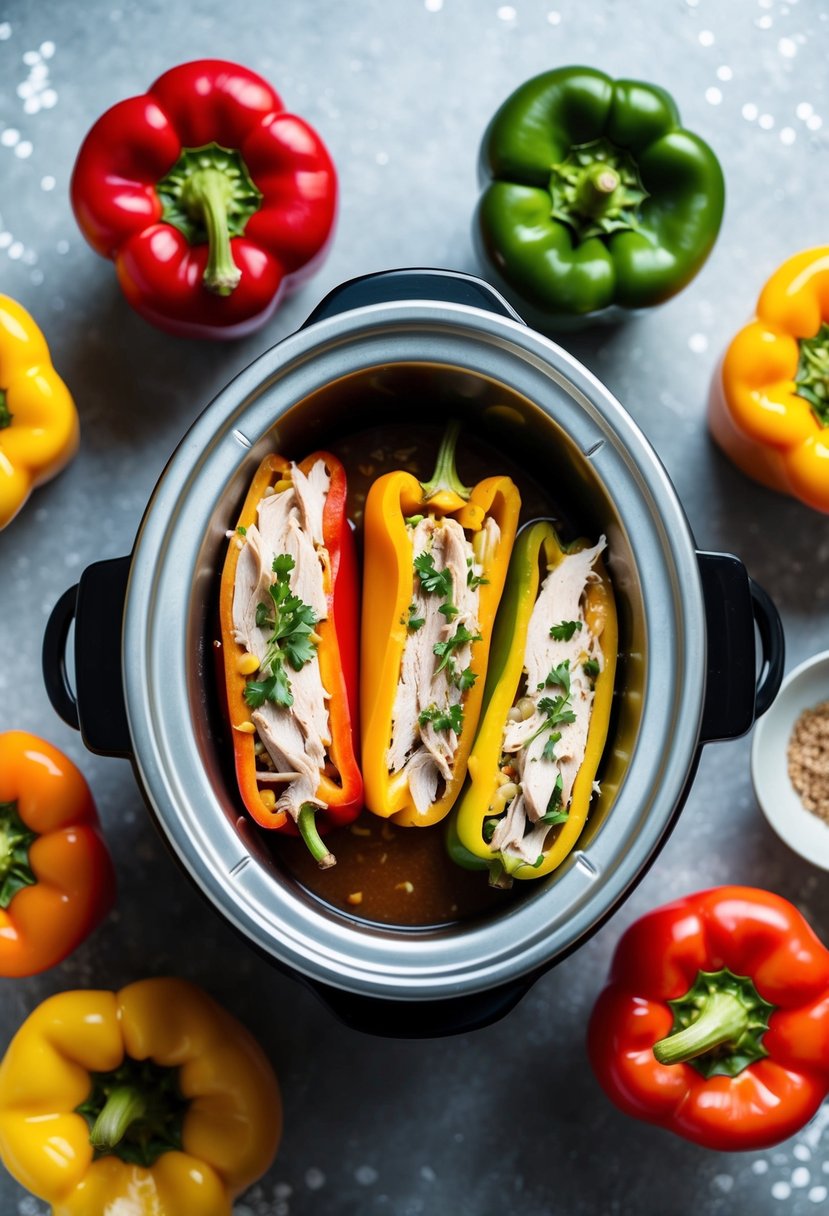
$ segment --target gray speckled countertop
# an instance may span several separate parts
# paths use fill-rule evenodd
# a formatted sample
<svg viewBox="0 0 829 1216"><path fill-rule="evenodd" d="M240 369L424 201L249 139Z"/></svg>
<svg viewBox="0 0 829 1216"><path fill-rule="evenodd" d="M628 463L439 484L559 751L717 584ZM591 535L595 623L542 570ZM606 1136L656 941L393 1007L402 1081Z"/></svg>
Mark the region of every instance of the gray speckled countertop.
<svg viewBox="0 0 829 1216"><path fill-rule="evenodd" d="M703 419L708 383L722 346L751 311L758 289L776 264L798 249L826 242L829 16L824 0L645 0L624 4L606 0L335 0L187 4L154 0L6 0L0 11L0 289L19 299L38 319L82 414L83 444L77 460L0 537L0 729L23 727L45 735L77 760L93 785L121 882L118 911L65 965L28 982L3 981L0 1048L39 999L70 986L115 986L146 975L177 972L201 983L245 1020L271 1054L283 1087L287 1128L275 1167L236 1207L236 1216L429 1214L525 1216L751 1212L803 1216L825 1205L829 1180L829 1106L796 1138L766 1153L712 1154L621 1116L604 1100L585 1063L584 1024L620 933L637 915L679 893L730 880L768 887L794 900L824 937L829 936L826 875L789 851L765 825L749 783L749 739L707 748L687 806L659 860L620 912L581 950L539 981L506 1022L462 1038L419 1042L379 1041L342 1028L313 996L250 952L203 903L169 858L146 813L128 764L91 756L51 710L40 679L40 646L45 618L57 597L91 561L128 552L147 497L177 441L218 389L262 351L295 329L330 287L356 274L406 264L475 269L469 237L478 141L491 111L522 80L553 65L581 62L668 86L687 124L712 143L725 169L729 197L721 236L707 267L681 296L645 318L566 343L615 392L648 434L672 476L701 548L734 550L775 599L785 620L789 668L828 643L829 537L825 520L744 480L711 445ZM91 253L76 229L68 201L69 175L79 142L98 115L114 101L140 92L166 67L199 56L224 56L258 70L321 131L341 171L342 209L336 244L322 271L257 336L230 346L179 342L149 327L122 301L111 266ZM3 1175L0 1204L4 1216L36 1216L44 1209Z"/></svg>

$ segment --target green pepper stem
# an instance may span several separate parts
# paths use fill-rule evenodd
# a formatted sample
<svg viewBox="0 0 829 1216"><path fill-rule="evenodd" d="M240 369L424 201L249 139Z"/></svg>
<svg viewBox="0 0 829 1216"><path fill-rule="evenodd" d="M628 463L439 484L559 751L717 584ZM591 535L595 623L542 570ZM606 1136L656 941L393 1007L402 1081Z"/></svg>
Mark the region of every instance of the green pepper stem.
<svg viewBox="0 0 829 1216"><path fill-rule="evenodd" d="M97 1151L104 1152L110 1151L124 1138L132 1124L147 1114L147 1098L139 1089L132 1086L125 1085L113 1088L95 1121L90 1133L90 1142Z"/></svg>
<svg viewBox="0 0 829 1216"><path fill-rule="evenodd" d="M654 1044L653 1053L659 1063L670 1065L685 1062L696 1058L711 1050L729 1043L738 1043L749 1026L749 1015L743 1003L735 997L724 991L708 996L698 1018L683 1030L671 1034Z"/></svg>
<svg viewBox="0 0 829 1216"><path fill-rule="evenodd" d="M609 164L600 161L592 164L585 170L578 187L577 198L579 208L584 215L595 218L602 215L613 203L613 197L620 183L619 173Z"/></svg>
<svg viewBox="0 0 829 1216"><path fill-rule="evenodd" d="M13 416L8 408L7 399L7 395L5 390L0 389L0 430L4 429L10 426L12 421Z"/></svg>
<svg viewBox="0 0 829 1216"><path fill-rule="evenodd" d="M307 847L321 869L332 868L336 863L336 858L327 847L320 836L316 824L316 808L310 804L304 804L301 809L297 821L297 827Z"/></svg>
<svg viewBox="0 0 829 1216"><path fill-rule="evenodd" d="M429 481L421 483L425 499L427 500L442 492L451 492L466 500L470 497L472 490L461 483L456 470L455 457L457 442L460 432L460 424L456 419L448 424L439 449L433 476Z"/></svg>
<svg viewBox="0 0 829 1216"><path fill-rule="evenodd" d="M215 168L203 168L192 173L182 188L182 202L191 215L202 220L208 236L208 258L203 277L204 284L207 289L221 296L229 296L241 280L241 271L233 261L228 224L228 205L233 195L233 185L224 172Z"/></svg>

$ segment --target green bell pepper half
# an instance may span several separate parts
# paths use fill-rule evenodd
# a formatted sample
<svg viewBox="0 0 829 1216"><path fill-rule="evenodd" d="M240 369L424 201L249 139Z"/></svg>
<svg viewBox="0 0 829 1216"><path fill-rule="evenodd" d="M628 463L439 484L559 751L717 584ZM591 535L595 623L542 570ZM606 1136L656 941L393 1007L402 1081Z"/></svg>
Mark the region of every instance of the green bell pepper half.
<svg viewBox="0 0 829 1216"><path fill-rule="evenodd" d="M473 225L478 253L492 279L536 327L554 329L573 317L589 319L609 311L640 309L664 302L684 287L702 267L718 235L724 207L724 182L719 162L705 141L682 128L676 105L665 89L638 81L615 80L588 67L565 67L541 74L519 87L495 113L480 148L482 192Z"/></svg>

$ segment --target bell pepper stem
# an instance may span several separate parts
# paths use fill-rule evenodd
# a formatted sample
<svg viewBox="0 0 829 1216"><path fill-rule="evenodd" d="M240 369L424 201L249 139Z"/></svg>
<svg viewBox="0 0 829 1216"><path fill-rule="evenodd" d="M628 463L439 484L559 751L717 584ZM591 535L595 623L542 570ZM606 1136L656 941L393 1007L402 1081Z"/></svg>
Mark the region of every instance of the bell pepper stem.
<svg viewBox="0 0 829 1216"><path fill-rule="evenodd" d="M456 470L455 457L457 442L460 432L460 423L454 419L448 425L440 446L433 475L429 481L421 483L424 499L427 501L442 493L454 494L467 502L473 490L461 483Z"/></svg>
<svg viewBox="0 0 829 1216"><path fill-rule="evenodd" d="M600 161L591 165L586 169L579 185L577 194L579 206L583 214L593 217L601 215L612 203L614 194L620 183L620 174L610 165Z"/></svg>
<svg viewBox="0 0 829 1216"><path fill-rule="evenodd" d="M0 389L0 430L4 429L10 426L12 421L13 416L8 408L7 399L7 395L5 390Z"/></svg>
<svg viewBox="0 0 829 1216"><path fill-rule="evenodd" d="M671 1034L654 1044L652 1052L659 1063L671 1065L692 1060L720 1046L738 1043L749 1026L749 1016L743 1003L728 993L723 992L711 994L705 1002L698 1018L683 1030Z"/></svg>
<svg viewBox="0 0 829 1216"><path fill-rule="evenodd" d="M304 804L300 811L297 821L298 830L311 854L318 863L321 869L327 869L333 867L336 863L336 858L327 847L320 836L316 824L316 808L310 804Z"/></svg>
<svg viewBox="0 0 829 1216"><path fill-rule="evenodd" d="M98 1152L107 1152L114 1148L124 1138L132 1124L145 1115L147 1110L147 1100L145 1095L138 1089L131 1085L113 1087L90 1132L90 1143Z"/></svg>
<svg viewBox="0 0 829 1216"><path fill-rule="evenodd" d="M220 169L202 168L191 174L182 190L182 202L190 213L203 221L208 237L208 258L203 277L204 284L207 289L221 296L229 296L241 280L241 272L233 260L228 225L228 207L233 195L233 186L228 178Z"/></svg>

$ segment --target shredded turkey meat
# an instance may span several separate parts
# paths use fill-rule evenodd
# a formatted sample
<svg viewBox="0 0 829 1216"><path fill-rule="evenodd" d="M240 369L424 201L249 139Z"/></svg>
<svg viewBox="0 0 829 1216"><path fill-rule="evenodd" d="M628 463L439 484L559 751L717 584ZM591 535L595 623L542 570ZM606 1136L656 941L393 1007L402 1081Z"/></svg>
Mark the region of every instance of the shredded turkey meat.
<svg viewBox="0 0 829 1216"><path fill-rule="evenodd" d="M471 657L471 641L464 641L451 649L451 657L438 672L442 660L433 647L455 637L461 627L473 636L478 632L479 581L483 568L461 526L450 517L438 520L428 515L410 527L414 559L429 554L435 573L450 572L452 589L448 600L458 612L448 617L439 610L444 601L439 593L426 591L419 576L415 573L413 597L409 611L410 619L423 622L418 628L410 629L405 644L392 718L392 736L386 757L390 773L405 772L413 802L419 814L427 811L437 796L440 782L450 782L460 735L453 729L433 721L419 721L425 710L444 714L464 701L458 676L468 667ZM494 552L501 532L492 518L486 521L480 552Z"/></svg>
<svg viewBox="0 0 829 1216"><path fill-rule="evenodd" d="M515 769L518 792L497 824L490 848L534 865L541 854L551 825L541 821L551 804L566 812L575 780L585 755L593 703L593 681L583 668L587 659L603 668L603 657L599 635L591 634L585 617L584 598L587 587L599 577L592 568L607 543L602 536L596 546L566 556L545 578L528 625L524 659L526 690L504 731L503 752ZM565 695L564 686L549 682L551 673L564 665L570 685L566 703L559 706L575 719L550 725L550 702ZM550 628L565 622L575 623L570 638L551 636ZM559 740L552 744L552 732L560 734Z"/></svg>
<svg viewBox="0 0 829 1216"><path fill-rule="evenodd" d="M257 508L258 523L248 528L237 563L233 603L234 640L264 663L272 630L256 624L257 604L268 604L270 586L274 583L273 562L278 555L289 554L295 564L289 575L291 592L312 608L318 621L326 619L328 613L323 574L329 558L323 539L323 513L330 480L323 460L317 461L306 476L294 463L291 467L291 487L264 497ZM316 648L312 656L297 672L290 665L286 668L294 703L286 708L268 700L250 716L276 770L261 769L257 774L258 781L285 784L275 804L296 820L304 803L325 807L317 793L330 739L328 694L323 685Z"/></svg>

